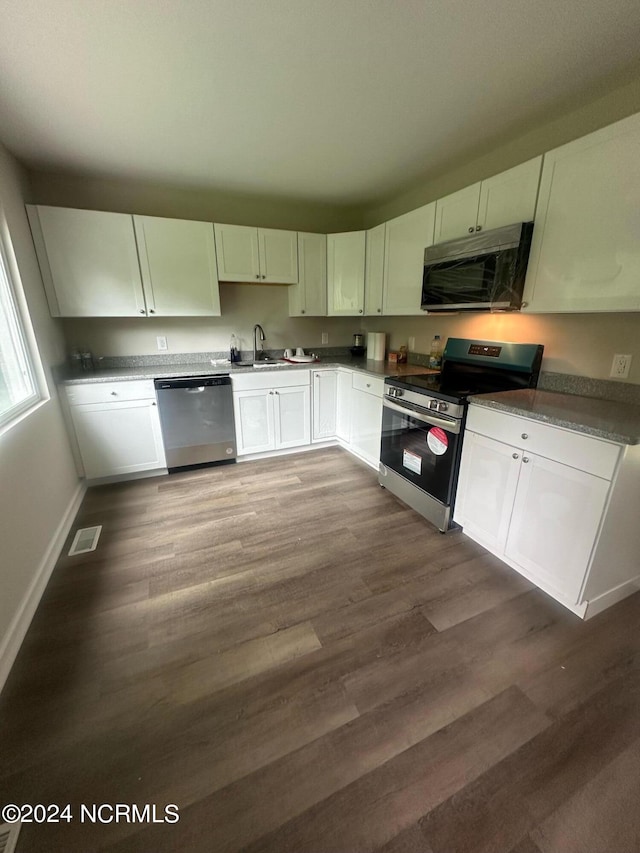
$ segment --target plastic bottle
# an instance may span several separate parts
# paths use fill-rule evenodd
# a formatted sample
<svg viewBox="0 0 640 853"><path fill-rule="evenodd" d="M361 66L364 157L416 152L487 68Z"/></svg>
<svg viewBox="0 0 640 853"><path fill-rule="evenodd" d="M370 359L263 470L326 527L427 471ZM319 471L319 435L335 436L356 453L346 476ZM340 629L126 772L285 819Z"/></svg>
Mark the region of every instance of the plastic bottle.
<svg viewBox="0 0 640 853"><path fill-rule="evenodd" d="M429 362L429 369L440 369L442 364L442 345L440 335L435 335L430 347Z"/></svg>
<svg viewBox="0 0 640 853"><path fill-rule="evenodd" d="M239 361L239 353L237 344L237 340L235 334L232 334L230 338L230 362L233 363Z"/></svg>

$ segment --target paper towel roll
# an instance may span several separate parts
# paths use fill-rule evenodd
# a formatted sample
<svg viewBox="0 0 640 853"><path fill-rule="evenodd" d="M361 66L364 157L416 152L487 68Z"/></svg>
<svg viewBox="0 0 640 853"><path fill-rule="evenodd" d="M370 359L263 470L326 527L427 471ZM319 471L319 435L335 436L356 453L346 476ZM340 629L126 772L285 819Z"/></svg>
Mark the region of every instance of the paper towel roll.
<svg viewBox="0 0 640 853"><path fill-rule="evenodd" d="M369 332L367 336L367 360L383 361L385 357L385 353L386 333L382 332Z"/></svg>

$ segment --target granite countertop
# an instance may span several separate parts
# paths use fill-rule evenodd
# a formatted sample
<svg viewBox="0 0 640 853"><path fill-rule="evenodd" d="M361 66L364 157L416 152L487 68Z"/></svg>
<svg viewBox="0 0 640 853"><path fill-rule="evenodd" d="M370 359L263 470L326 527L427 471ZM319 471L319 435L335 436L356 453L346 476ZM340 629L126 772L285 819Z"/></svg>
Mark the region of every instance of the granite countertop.
<svg viewBox="0 0 640 853"><path fill-rule="evenodd" d="M470 398L471 404L483 406L536 420L614 442L629 445L640 444L640 406L629 403L616 402L577 395L530 389L475 395Z"/></svg>
<svg viewBox="0 0 640 853"><path fill-rule="evenodd" d="M420 365L410 364L391 365L385 361L369 361L365 359L354 359L349 357L331 356L324 360L306 363L278 365L256 368L249 366L238 367L222 360L215 363L200 362L189 364L182 363L173 365L167 364L137 366L102 369L80 373L63 373L59 380L62 385L90 384L89 383L143 379L170 378L193 376L232 375L243 373L279 372L306 369L345 367L379 377L412 375L439 372Z"/></svg>

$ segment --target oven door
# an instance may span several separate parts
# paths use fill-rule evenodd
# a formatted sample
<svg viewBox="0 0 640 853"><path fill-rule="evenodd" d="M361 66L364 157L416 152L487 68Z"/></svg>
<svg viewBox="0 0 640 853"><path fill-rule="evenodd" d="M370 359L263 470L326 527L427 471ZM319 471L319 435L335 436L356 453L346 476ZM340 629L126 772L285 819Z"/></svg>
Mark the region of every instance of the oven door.
<svg viewBox="0 0 640 853"><path fill-rule="evenodd" d="M411 410L386 398L383 402L381 449L381 463L445 505L450 505L458 472L461 443L461 421L435 412Z"/></svg>

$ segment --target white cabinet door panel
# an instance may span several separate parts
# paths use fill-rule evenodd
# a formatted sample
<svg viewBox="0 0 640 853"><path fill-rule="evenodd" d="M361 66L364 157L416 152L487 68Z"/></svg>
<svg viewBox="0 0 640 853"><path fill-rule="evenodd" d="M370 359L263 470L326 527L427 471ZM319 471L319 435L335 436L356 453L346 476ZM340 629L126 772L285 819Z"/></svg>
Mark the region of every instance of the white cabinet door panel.
<svg viewBox="0 0 640 853"><path fill-rule="evenodd" d="M358 231L336 234L327 235L328 316L356 316L364 314L364 289L366 238L366 231Z"/></svg>
<svg viewBox="0 0 640 853"><path fill-rule="evenodd" d="M383 314L388 315L414 315L421 314L421 298L425 248L433 244L434 221L436 205L432 203L405 214L386 223L384 263L384 297Z"/></svg>
<svg viewBox="0 0 640 853"><path fill-rule="evenodd" d="M381 438L382 408L382 398L353 388L352 393L351 429L350 442L352 449L373 467L377 468L379 463Z"/></svg>
<svg viewBox="0 0 640 853"><path fill-rule="evenodd" d="M288 287L289 307L289 316L327 316L327 244L326 235L313 233L299 232L297 236L298 244L298 269L299 277L298 284Z"/></svg>
<svg viewBox="0 0 640 853"><path fill-rule="evenodd" d="M247 282L260 282L260 267L258 241L258 230L254 227L219 224L214 224L217 257L218 277L220 281Z"/></svg>
<svg viewBox="0 0 640 853"><path fill-rule="evenodd" d="M334 438L336 434L337 404L337 386L338 372L334 370L314 371L312 383L313 395L313 431L312 438L314 442Z"/></svg>
<svg viewBox="0 0 640 853"><path fill-rule="evenodd" d="M298 386L300 387L278 388L273 391L275 430L275 446L280 449L305 445L310 443L310 386Z"/></svg>
<svg viewBox="0 0 640 853"><path fill-rule="evenodd" d="M127 214L40 206L27 206L31 226L52 316L75 317L120 317L144 315L146 311L132 216Z"/></svg>
<svg viewBox="0 0 640 853"><path fill-rule="evenodd" d="M352 376L350 372L339 370L337 378L337 404L336 427L336 436L346 443L350 443L351 423L352 393L353 389Z"/></svg>
<svg viewBox="0 0 640 853"><path fill-rule="evenodd" d="M383 310L384 259L385 253L385 242L386 224L384 223L367 231L366 240L365 285L365 296L364 311L365 315L380 316Z"/></svg>
<svg viewBox="0 0 640 853"><path fill-rule="evenodd" d="M466 236L475 231L477 221L480 195L480 181L436 201L434 243L436 244Z"/></svg>
<svg viewBox="0 0 640 853"><path fill-rule="evenodd" d="M528 311L551 312L578 312L640 310L640 231L638 225L638 199L640 195L640 116L636 115L545 154L533 240L525 290Z"/></svg>
<svg viewBox="0 0 640 853"><path fill-rule="evenodd" d="M265 283L294 284L298 282L298 258L297 233L292 231L272 229L258 229L259 255L261 280Z"/></svg>
<svg viewBox="0 0 640 853"><path fill-rule="evenodd" d="M275 440L272 395L272 390L248 390L234 392L233 396L238 456L249 453L263 452L275 449Z"/></svg>
<svg viewBox="0 0 640 853"><path fill-rule="evenodd" d="M70 407L71 414L86 475L90 479L120 475L166 467L158 410L154 401L141 400L121 402L88 404Z"/></svg>
<svg viewBox="0 0 640 853"><path fill-rule="evenodd" d="M608 481L551 460L526 454L523 458L511 523L505 550L505 555L572 602L578 602L581 587L603 514L610 485Z"/></svg>
<svg viewBox="0 0 640 853"><path fill-rule="evenodd" d="M463 526L466 532L497 554L504 551L520 469L521 452L510 446L467 430L465 433L454 515L454 520Z"/></svg>
<svg viewBox="0 0 640 853"><path fill-rule="evenodd" d="M160 316L220 316L220 306L214 234L212 223L141 216L134 216L134 220L147 303L148 313Z"/></svg>
<svg viewBox="0 0 640 853"><path fill-rule="evenodd" d="M483 181L481 187L478 217L478 225L485 231L519 222L534 221L542 160L540 156Z"/></svg>

